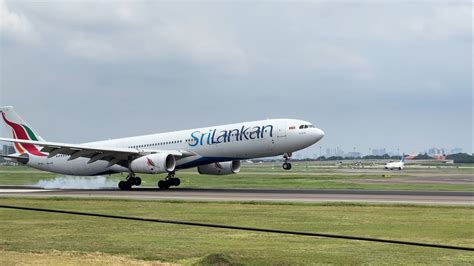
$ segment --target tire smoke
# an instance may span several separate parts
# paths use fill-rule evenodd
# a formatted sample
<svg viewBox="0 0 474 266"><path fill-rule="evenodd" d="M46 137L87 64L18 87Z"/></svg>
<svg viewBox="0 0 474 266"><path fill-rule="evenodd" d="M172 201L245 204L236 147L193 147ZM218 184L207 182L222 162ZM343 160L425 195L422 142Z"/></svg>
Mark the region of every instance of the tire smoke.
<svg viewBox="0 0 474 266"><path fill-rule="evenodd" d="M115 187L117 186L116 182L107 179L106 177L102 176L85 177L79 176L59 176L53 179L43 180L37 181L39 182L35 185L46 189L58 188L61 189L94 189Z"/></svg>

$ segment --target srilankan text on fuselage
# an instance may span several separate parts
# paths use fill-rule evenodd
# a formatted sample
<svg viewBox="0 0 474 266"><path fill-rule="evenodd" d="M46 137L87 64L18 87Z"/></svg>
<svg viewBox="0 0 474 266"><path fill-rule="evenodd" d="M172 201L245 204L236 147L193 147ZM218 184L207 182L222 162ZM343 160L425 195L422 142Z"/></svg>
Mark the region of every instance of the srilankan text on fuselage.
<svg viewBox="0 0 474 266"><path fill-rule="evenodd" d="M209 132L202 132L198 130L191 133L192 143L189 143L189 146L194 146L207 144L208 145L224 143L234 141L241 141L246 140L261 139L266 136L273 137L273 125L257 126L251 127L247 127L244 125L240 128L225 130L209 129Z"/></svg>

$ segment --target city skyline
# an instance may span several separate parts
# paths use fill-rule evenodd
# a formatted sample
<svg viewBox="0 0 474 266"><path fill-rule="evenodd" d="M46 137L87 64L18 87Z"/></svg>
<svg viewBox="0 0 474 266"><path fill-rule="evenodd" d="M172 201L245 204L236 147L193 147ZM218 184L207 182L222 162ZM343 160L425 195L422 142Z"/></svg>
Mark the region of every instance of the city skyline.
<svg viewBox="0 0 474 266"><path fill-rule="evenodd" d="M295 158L301 159L302 158L317 158L321 156L328 157L336 156L345 157L361 157L369 155L381 156L384 155L395 156L399 156L403 154L410 155L427 154L431 156L440 155L446 155L459 153L463 153L462 148L454 148L450 149L433 147L423 151L407 153L402 152L398 150L396 151L391 151L384 148L369 149L367 153L358 150L355 146L352 151L346 151L340 147L330 148L325 148L320 145L315 145L319 147L319 153L315 153L311 154L307 152L299 152L295 153ZM15 152L13 145L9 144L2 144L2 154L10 154Z"/></svg>

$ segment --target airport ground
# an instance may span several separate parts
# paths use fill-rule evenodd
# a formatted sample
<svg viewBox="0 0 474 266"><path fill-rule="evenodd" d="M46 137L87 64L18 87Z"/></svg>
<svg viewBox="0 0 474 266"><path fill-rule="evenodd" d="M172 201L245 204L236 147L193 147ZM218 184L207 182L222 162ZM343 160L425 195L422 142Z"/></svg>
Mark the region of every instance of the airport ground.
<svg viewBox="0 0 474 266"><path fill-rule="evenodd" d="M391 171L383 169L383 164L377 165L366 163L362 168L351 163L341 164L330 162L295 162L291 171L282 171L280 163L244 164L240 173L235 175L219 176L199 175L195 169L180 171L176 174L181 180L180 188L250 188L279 189L360 189L383 190L419 190L452 191L474 191L474 165L443 165L437 164L417 165L411 164L403 171L395 170ZM2 166L0 170L0 185L26 185L33 186L38 185L40 181L48 181L56 179L62 175L38 171L25 167L14 167ZM164 174L160 175L139 174L143 180L142 187L157 187L157 180L164 178ZM119 180L124 179L127 174L116 174L109 176L105 176L104 186L115 187Z"/></svg>
<svg viewBox="0 0 474 266"><path fill-rule="evenodd" d="M364 242L299 236L285 236L272 234L174 225L156 224L88 217L0 209L2 220L0 224L0 264L8 261L12 251L54 257L73 252L91 257L94 253L118 256L134 260L169 262L179 264L192 264L215 254L218 261L224 258L232 262L246 264L286 265L326 263L341 264L413 264L417 263L436 264L473 264L474 252ZM129 200L52 198L48 199L1 198L3 204L132 216L191 221L312 232L321 232L474 247L474 229L473 208L465 206L424 206L347 204L341 203L309 204L230 202L139 201Z"/></svg>
<svg viewBox="0 0 474 266"><path fill-rule="evenodd" d="M4 209L0 209L0 264L4 265L21 263L70 264L208 264L225 263L261 265L326 264L474 264L474 252L333 239L278 235L274 234L138 222ZM49 196L38 198L29 193L8 197L0 193L1 204L175 220L311 232L338 234L474 247L474 208L472 203L457 205L341 202L338 198L326 202L266 201L257 200L205 201L197 199L179 200L148 200ZM297 163L291 172L284 172L278 164L246 164L239 175L223 176L202 176L192 171L184 171L179 174L184 189L208 188L309 189L348 189L356 191L373 190L388 191L397 190L452 193L474 191L474 178L472 165L409 165L405 171L387 171L370 163L361 168L352 164L320 163ZM1 167L0 172L0 185L24 185L33 186L57 179L59 175L41 172L21 167ZM146 193L159 193L158 189L147 191L156 185L158 177L142 175ZM112 186L123 176L115 175L104 178L107 186Z"/></svg>

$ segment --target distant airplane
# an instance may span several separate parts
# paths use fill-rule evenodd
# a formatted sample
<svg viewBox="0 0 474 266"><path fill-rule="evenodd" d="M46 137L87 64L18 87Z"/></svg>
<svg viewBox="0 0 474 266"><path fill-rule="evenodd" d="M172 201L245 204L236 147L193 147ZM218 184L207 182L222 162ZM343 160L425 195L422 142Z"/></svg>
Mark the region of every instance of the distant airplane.
<svg viewBox="0 0 474 266"><path fill-rule="evenodd" d="M311 146L323 138L324 132L306 121L290 119L273 119L170 132L79 144L58 143L45 141L37 132L18 116L11 106L0 107L0 112L6 124L12 128L13 138L0 138L0 141L14 142L16 154L0 156L34 168L46 171L70 175L90 176L125 172L129 173L126 179L118 183L118 187L123 190L128 190L141 184L141 178L135 175L139 173L153 174L167 173L166 179L158 181L158 187L164 189L180 185L180 179L175 177L176 170L197 167L199 174L222 175L237 173L240 171L240 161L255 158L283 155L284 161L282 168L289 171L292 166L290 162L292 152Z"/></svg>
<svg viewBox="0 0 474 266"><path fill-rule="evenodd" d="M404 162L405 158L403 154L401 157L401 160L397 162L389 162L385 165L385 169L390 170L396 169L401 170L404 168Z"/></svg>

